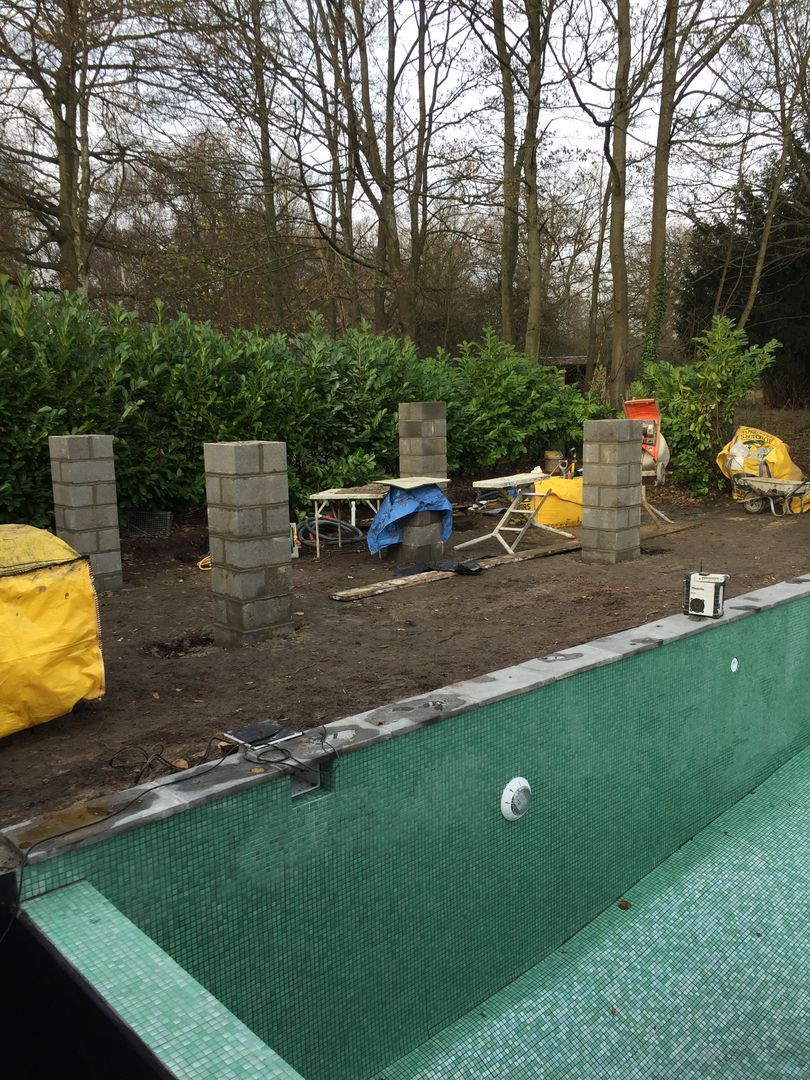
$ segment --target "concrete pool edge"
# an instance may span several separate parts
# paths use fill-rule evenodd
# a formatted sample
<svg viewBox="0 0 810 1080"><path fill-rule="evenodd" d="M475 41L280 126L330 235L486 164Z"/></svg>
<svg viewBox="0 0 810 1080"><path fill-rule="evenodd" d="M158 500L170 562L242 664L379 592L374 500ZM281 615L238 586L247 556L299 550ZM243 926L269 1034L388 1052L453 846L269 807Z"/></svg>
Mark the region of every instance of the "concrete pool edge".
<svg viewBox="0 0 810 1080"><path fill-rule="evenodd" d="M0 829L0 872L53 857L71 849L93 843L189 809L296 773L302 765L322 765L337 757L378 744L456 715L481 708L576 675L753 616L760 612L810 596L810 573L729 599L722 618L709 620L678 614L595 639L589 642L338 720L308 731L294 745L296 763L268 764L257 774L256 763L237 755L197 766L181 774L74 805L70 808Z"/></svg>

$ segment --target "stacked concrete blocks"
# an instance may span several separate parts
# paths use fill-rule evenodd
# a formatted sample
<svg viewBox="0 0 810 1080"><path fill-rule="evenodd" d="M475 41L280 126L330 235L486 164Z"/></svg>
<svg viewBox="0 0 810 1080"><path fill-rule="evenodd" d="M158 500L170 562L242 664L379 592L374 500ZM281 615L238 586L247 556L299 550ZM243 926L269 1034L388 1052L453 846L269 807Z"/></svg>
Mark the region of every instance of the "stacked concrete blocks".
<svg viewBox="0 0 810 1080"><path fill-rule="evenodd" d="M227 648L241 647L262 641L289 628L292 584L286 444L282 442L249 441L204 444L208 520L212 563L212 583L215 645Z"/></svg>
<svg viewBox="0 0 810 1080"><path fill-rule="evenodd" d="M428 476L443 478L447 476L447 436L446 403L441 401L407 402L399 404L399 464L400 476Z"/></svg>
<svg viewBox="0 0 810 1080"><path fill-rule="evenodd" d="M116 590L123 585L113 441L112 435L84 435L50 436L49 443L56 529L57 535L81 554L89 556L96 587L100 591Z"/></svg>
<svg viewBox="0 0 810 1080"><path fill-rule="evenodd" d="M400 477L423 476L442 478L447 477L447 436L446 403L441 401L399 403L399 418ZM444 556L444 545L442 539L442 514L430 511L422 511L408 517L403 526L403 541L396 549L395 556L398 563L407 566L439 560Z"/></svg>
<svg viewBox="0 0 810 1080"><path fill-rule="evenodd" d="M444 556L444 544L442 538L442 514L434 511L421 511L409 516L404 523L402 543L397 546L395 554L398 565L409 566L441 560Z"/></svg>
<svg viewBox="0 0 810 1080"><path fill-rule="evenodd" d="M642 422L625 420L586 421L584 427L583 482L582 558L584 562L611 564L638 558L640 553Z"/></svg>

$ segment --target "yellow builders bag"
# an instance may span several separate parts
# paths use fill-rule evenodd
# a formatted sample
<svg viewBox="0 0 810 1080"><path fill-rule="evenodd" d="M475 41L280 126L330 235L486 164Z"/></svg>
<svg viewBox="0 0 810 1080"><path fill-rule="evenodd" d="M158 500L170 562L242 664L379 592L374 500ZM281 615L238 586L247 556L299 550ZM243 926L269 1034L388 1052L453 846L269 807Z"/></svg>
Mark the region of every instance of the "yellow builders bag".
<svg viewBox="0 0 810 1080"><path fill-rule="evenodd" d="M583 481L581 477L569 479L558 477L550 477L535 484L534 489L537 494L550 493L532 519L533 523L561 527L582 525ZM539 504L540 500L535 500L535 505Z"/></svg>
<svg viewBox="0 0 810 1080"><path fill-rule="evenodd" d="M78 701L93 700L103 696L105 688L96 598L88 560L49 532L22 525L0 525L0 738L68 713Z"/></svg>
<svg viewBox="0 0 810 1080"><path fill-rule="evenodd" d="M738 428L731 440L719 453L716 460L719 468L732 482L733 497L740 500L751 494L737 489L735 478L740 475L746 475L770 478L778 480L801 482L803 473L791 460L787 445L780 439L759 429L743 426Z"/></svg>

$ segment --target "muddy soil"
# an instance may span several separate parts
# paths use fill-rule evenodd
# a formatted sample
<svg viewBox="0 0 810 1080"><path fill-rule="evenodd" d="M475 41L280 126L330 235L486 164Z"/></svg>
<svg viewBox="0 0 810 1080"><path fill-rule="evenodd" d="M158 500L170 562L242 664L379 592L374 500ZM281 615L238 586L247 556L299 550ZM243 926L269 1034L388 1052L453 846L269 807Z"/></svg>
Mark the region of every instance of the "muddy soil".
<svg viewBox="0 0 810 1080"><path fill-rule="evenodd" d="M749 515L723 495L696 503L669 489L660 505L690 528L662 535L646 527L641 560L613 567L583 565L577 552L492 568L477 576L457 576L350 603L335 602L329 593L392 577L393 567L360 549L328 549L319 562L307 551L294 565L294 629L289 635L249 649L226 653L211 646L210 575L195 565L208 548L202 519L177 526L169 540L131 539L124 541L125 588L99 597L108 688L106 697L67 716L0 741L0 824L12 823L135 783L147 758L159 751L167 761L199 762L212 736L255 720L278 717L307 727L541 655L680 610L683 574L698 567L730 574L729 596L810 571L810 514L788 519ZM457 541L486 531L483 519L460 513L455 524ZM500 553L489 541L463 553L477 558ZM531 545L548 548L549 535L532 529ZM167 767L156 760L142 778L166 775Z"/></svg>

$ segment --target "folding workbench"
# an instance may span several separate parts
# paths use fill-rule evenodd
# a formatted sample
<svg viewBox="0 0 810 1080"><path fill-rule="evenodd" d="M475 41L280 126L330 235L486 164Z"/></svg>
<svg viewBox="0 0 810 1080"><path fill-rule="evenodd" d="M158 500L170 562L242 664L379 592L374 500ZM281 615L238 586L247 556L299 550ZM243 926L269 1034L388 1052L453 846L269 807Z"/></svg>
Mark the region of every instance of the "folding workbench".
<svg viewBox="0 0 810 1080"><path fill-rule="evenodd" d="M336 508L338 527L338 546L342 547L340 527L340 503L350 504L350 523L356 525L356 504L366 505L376 514L388 490L393 487L408 490L427 485L440 485L448 483L448 477L395 477L372 482L354 487L334 488L311 494L309 498L314 505L315 534L316 542L316 558L320 558L320 521L323 516L323 511L329 504L334 504Z"/></svg>
<svg viewBox="0 0 810 1080"><path fill-rule="evenodd" d="M541 493L535 492L535 485L548 477L543 473L520 473L473 482L473 489L483 491L506 491L514 494L509 507L499 519L495 528L484 535L454 546L456 551L491 539L496 539L509 554L514 554L537 513L551 493L550 489ZM575 539L574 535L563 530L536 521L537 527L570 539ZM510 544L504 533L518 534ZM521 524L511 524L513 519Z"/></svg>

